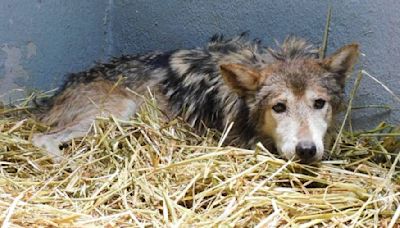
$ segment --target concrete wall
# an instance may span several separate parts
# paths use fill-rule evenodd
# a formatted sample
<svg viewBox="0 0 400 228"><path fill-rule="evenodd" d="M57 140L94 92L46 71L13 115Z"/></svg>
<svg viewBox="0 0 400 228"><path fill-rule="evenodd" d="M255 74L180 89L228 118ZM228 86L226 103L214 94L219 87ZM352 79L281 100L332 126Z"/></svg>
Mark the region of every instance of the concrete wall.
<svg viewBox="0 0 400 228"><path fill-rule="evenodd" d="M92 65L94 60L104 59L107 55L109 48L107 29L109 25L107 16L109 1L99 0L84 1L75 0L0 0L0 99L7 101L26 95L20 90L28 90L32 88L49 89L59 85L63 75L67 73L82 70Z"/></svg>
<svg viewBox="0 0 400 228"><path fill-rule="evenodd" d="M73 0L67 1L57 0L25 1L2 0L0 7L0 23L6 23L5 27L0 27L0 65L0 95L6 88L23 86L46 89L55 86L64 73L80 70L89 66L96 60L106 59L110 55L117 56L121 54L143 52L156 49L164 50L202 46L213 33L223 33L228 36L249 30L252 37L263 38L264 44L271 45L274 39L282 41L289 33L305 37L317 44L321 42L328 7L330 3L333 7L328 53L347 43L355 41L359 42L365 55L362 59L362 65L370 73L389 86L396 94L400 95L400 16L400 0L343 0L339 1L285 0L199 0L109 0L85 1ZM400 103L369 78L364 78L356 100L356 106L383 104L391 105L393 110L375 109L365 109L354 111L353 118L355 125L369 127L384 119L396 124L400 122Z"/></svg>

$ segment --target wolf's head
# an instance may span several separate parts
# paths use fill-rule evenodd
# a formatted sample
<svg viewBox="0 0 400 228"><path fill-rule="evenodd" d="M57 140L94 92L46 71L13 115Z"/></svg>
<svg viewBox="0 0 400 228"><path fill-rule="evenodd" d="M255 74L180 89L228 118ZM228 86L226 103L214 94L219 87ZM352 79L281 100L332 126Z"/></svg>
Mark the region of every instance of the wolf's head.
<svg viewBox="0 0 400 228"><path fill-rule="evenodd" d="M249 121L255 122L256 130L261 137L268 137L272 138L279 153L288 159L299 159L304 163L310 163L321 160L324 154L324 142L325 136L334 116L338 111L342 101L346 76L350 72L358 57L358 44L346 45L327 58L321 60L316 58L305 51L305 41L292 39L286 41L281 50L270 52L275 59L272 63L257 67L240 64L222 64L219 68L227 86L245 100L249 107L251 117Z"/></svg>

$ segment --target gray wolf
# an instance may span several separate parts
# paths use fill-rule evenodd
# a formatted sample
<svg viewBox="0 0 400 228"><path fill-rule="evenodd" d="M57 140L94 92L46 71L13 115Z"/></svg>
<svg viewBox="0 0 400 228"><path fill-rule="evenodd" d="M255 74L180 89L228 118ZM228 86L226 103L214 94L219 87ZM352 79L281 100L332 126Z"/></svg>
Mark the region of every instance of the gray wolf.
<svg viewBox="0 0 400 228"><path fill-rule="evenodd" d="M222 36L214 36L205 48L178 50L167 52L153 52L142 55L127 55L96 66L86 71L69 75L61 89L48 102L39 118L43 122L53 127L49 133L34 135L33 144L45 148L55 161L63 157L58 144L86 135L96 116L107 116L111 114L120 119L129 119L138 109L143 102L141 95L150 87L161 108L171 117L179 115L193 127L200 130L205 127L221 130L230 123L234 123L229 135L228 144L251 147L260 142L281 154L285 159L297 159L304 163L313 163L323 159L326 143L327 133L332 127L334 118L343 102L345 79L350 72L358 57L358 44L348 44L324 59L319 59L316 49L303 39L292 37L288 38L275 49L264 47L258 40L251 41L244 35L225 40Z"/></svg>

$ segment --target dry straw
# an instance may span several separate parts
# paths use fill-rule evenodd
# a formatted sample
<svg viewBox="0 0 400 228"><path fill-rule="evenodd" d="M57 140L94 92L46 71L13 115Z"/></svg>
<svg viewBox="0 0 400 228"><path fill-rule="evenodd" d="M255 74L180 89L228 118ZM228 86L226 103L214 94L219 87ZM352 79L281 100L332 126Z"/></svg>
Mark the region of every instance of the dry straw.
<svg viewBox="0 0 400 228"><path fill-rule="evenodd" d="M272 154L261 145L252 150L221 146L221 141L227 132L220 134L210 131L201 136L179 119L163 121L162 114L156 107L155 100L150 98L139 114L130 121L120 121L114 118L100 119L92 126L92 134L64 146L69 159L61 164L52 164L40 149L33 146L30 141L33 133L46 131L47 127L33 121L25 102L16 108L0 108L0 219L3 227L132 227L188 227L241 226L254 227L313 227L317 226L346 227L373 227L398 226L400 211L399 138L400 130L383 123L373 130L359 133L342 130L331 159L314 166L303 165L292 161L285 161Z"/></svg>

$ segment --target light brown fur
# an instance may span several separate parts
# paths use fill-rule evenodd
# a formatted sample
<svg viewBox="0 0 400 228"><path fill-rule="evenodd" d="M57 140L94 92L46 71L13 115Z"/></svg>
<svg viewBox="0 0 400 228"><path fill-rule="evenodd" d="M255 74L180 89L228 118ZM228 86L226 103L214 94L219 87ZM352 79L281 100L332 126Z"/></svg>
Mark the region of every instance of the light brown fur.
<svg viewBox="0 0 400 228"><path fill-rule="evenodd" d="M107 117L112 115L120 119L127 120L136 110L143 100L140 97L129 92L125 89L108 81L101 80L92 82L87 84L80 84L67 89L59 96L55 99L52 107L46 115L42 116L41 121L48 125L53 127L52 131L46 134L39 134L34 136L33 141L36 145L46 148L56 160L62 159L62 154L59 148L59 144L70 140L76 137L80 137L84 136L97 116Z"/></svg>

